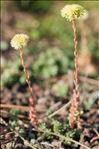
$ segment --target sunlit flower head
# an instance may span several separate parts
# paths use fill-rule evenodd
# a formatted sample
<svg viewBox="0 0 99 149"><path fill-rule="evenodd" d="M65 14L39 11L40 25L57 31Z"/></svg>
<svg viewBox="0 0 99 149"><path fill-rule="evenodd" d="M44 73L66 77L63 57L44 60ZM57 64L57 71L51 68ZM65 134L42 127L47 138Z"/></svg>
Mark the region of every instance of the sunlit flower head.
<svg viewBox="0 0 99 149"><path fill-rule="evenodd" d="M12 38L11 42L11 46L15 49L17 50L23 48L27 45L29 38L26 34L17 34Z"/></svg>
<svg viewBox="0 0 99 149"><path fill-rule="evenodd" d="M69 5L66 5L61 11L62 18L63 17L65 18L69 21L71 21L75 19L78 19L87 15L87 11L81 6L77 4L73 4Z"/></svg>

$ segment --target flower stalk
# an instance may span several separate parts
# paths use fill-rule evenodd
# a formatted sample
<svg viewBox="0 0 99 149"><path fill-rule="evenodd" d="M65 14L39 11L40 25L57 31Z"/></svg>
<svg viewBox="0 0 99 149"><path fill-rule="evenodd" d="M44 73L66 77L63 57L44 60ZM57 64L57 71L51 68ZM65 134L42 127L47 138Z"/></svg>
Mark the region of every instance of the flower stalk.
<svg viewBox="0 0 99 149"><path fill-rule="evenodd" d="M31 121L34 126L36 126L38 123L37 117L36 116L35 103L36 98L33 94L33 88L31 86L30 77L25 65L24 60L24 56L23 49L20 49L20 55L21 61L23 68L26 79L27 85L28 83L29 90L31 97L29 100L30 106L29 116Z"/></svg>
<svg viewBox="0 0 99 149"><path fill-rule="evenodd" d="M33 126L37 127L38 121L36 114L35 104L36 98L34 94L33 95L33 90L31 86L30 76L27 70L24 60L24 56L23 49L27 44L28 40L28 36L24 34L17 34L12 38L11 42L11 46L17 50L20 50L20 55L21 61L23 68L24 73L26 78L26 82L28 85L29 90L31 97L29 100L30 105L29 116L31 121L33 125Z"/></svg>
<svg viewBox="0 0 99 149"><path fill-rule="evenodd" d="M81 6L77 4L74 4L70 5L66 5L61 11L62 18L63 17L67 19L67 21L68 21L72 23L72 27L74 36L74 62L75 66L74 77L74 84L73 95L71 100L71 104L69 118L69 124L72 129L75 125L76 123L77 125L78 126L76 127L81 128L80 117L80 113L79 109L80 105L80 99L79 84L79 74L78 59L78 46L77 35L76 20L80 18L85 16L87 13L85 9Z"/></svg>
<svg viewBox="0 0 99 149"><path fill-rule="evenodd" d="M76 92L79 93L79 80L78 75L79 77L79 72L78 59L78 46L77 33L76 24L75 20L72 20L72 27L74 35L74 62L75 66L74 79L74 83Z"/></svg>
<svg viewBox="0 0 99 149"><path fill-rule="evenodd" d="M78 111L80 104L80 99L79 84L79 77L78 79L79 74L78 59L78 46L77 35L76 24L75 20L72 20L72 27L74 35L74 61L75 65L74 78L74 84L73 95L71 100L72 100L70 109L69 120L69 124L71 128L73 128L75 124L76 123L77 123L77 127L80 128L81 128L79 113L79 109Z"/></svg>

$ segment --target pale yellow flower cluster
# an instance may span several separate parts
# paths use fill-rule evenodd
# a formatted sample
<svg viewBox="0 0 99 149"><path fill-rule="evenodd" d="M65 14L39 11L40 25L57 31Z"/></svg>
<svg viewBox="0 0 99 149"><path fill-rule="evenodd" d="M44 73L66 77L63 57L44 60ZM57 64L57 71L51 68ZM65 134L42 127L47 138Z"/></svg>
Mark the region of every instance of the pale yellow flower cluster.
<svg viewBox="0 0 99 149"><path fill-rule="evenodd" d="M62 17L66 18L68 21L72 21L73 20L78 19L87 15L87 11L81 6L77 4L73 4L69 5L66 5L61 11L61 13Z"/></svg>
<svg viewBox="0 0 99 149"><path fill-rule="evenodd" d="M22 48L26 47L27 43L28 43L29 37L25 34L17 34L12 38L11 42L11 46L15 49L17 50Z"/></svg>

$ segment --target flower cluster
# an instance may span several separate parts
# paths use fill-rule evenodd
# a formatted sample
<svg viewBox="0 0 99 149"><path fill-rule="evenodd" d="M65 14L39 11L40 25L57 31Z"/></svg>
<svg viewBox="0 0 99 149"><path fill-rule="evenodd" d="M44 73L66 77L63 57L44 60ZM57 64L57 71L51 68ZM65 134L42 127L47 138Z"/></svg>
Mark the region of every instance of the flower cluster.
<svg viewBox="0 0 99 149"><path fill-rule="evenodd" d="M11 46L17 50L22 48L26 46L29 39L29 37L25 34L17 34L12 38L11 42Z"/></svg>
<svg viewBox="0 0 99 149"><path fill-rule="evenodd" d="M67 20L71 22L71 21L75 19L80 19L78 18L83 17L87 15L87 11L81 6L77 4L72 4L70 5L66 5L61 11L62 18L63 17L67 19Z"/></svg>

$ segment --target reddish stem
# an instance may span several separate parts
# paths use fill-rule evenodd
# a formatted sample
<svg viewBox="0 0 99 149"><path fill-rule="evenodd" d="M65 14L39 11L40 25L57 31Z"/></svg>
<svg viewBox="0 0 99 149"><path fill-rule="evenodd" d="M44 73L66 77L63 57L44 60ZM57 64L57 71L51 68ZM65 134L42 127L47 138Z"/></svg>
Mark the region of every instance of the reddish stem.
<svg viewBox="0 0 99 149"><path fill-rule="evenodd" d="M78 60L78 45L77 36L76 23L74 19L72 22L72 27L74 35L74 49L75 47L74 52L74 58L75 66L74 79L74 83L76 92L79 93L79 77L78 79L79 73Z"/></svg>
<svg viewBox="0 0 99 149"><path fill-rule="evenodd" d="M78 128L82 127L80 126L80 122L79 111L78 112L80 99L79 86L79 81L78 77L79 73L78 60L78 45L77 36L76 23L74 19L72 22L72 27L74 35L74 61L75 65L74 78L74 84L73 95L70 109L69 124L71 128L73 128L75 123L77 123Z"/></svg>
<svg viewBox="0 0 99 149"><path fill-rule="evenodd" d="M20 49L20 56L23 68L26 79L27 85L28 83L29 90L31 97L29 100L30 104L30 113L29 114L32 124L36 126L38 122L36 115L35 104L36 97L34 96L32 87L31 86L30 77L28 72L26 68L26 66L24 62L24 58L23 49Z"/></svg>

